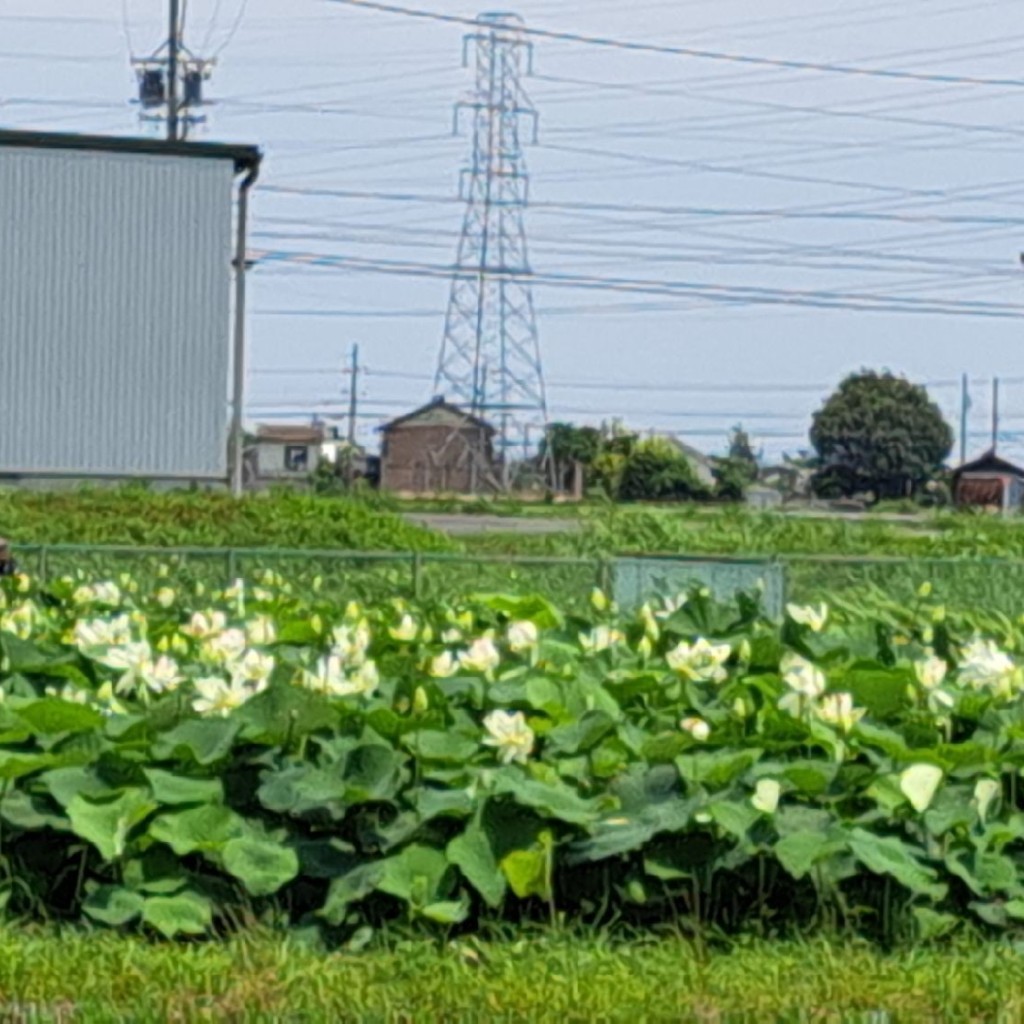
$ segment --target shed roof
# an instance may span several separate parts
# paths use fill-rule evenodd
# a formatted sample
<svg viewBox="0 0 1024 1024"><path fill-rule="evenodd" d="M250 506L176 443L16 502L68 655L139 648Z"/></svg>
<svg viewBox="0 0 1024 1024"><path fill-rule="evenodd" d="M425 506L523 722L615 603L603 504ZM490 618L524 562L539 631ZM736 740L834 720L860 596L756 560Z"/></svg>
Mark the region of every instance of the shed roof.
<svg viewBox="0 0 1024 1024"><path fill-rule="evenodd" d="M1024 478L1024 468L999 457L994 448L987 451L979 457L966 463L954 470L954 478L966 473L988 472L1014 475Z"/></svg>
<svg viewBox="0 0 1024 1024"><path fill-rule="evenodd" d="M441 424L470 425L482 428L490 434L495 432L495 428L482 419L472 415L441 397L436 397L430 402L381 426L379 430L385 433L402 426L435 426Z"/></svg>
<svg viewBox="0 0 1024 1024"><path fill-rule="evenodd" d="M323 426L273 424L271 425L257 425L257 440L270 443L287 444L319 444L324 441L326 435Z"/></svg>

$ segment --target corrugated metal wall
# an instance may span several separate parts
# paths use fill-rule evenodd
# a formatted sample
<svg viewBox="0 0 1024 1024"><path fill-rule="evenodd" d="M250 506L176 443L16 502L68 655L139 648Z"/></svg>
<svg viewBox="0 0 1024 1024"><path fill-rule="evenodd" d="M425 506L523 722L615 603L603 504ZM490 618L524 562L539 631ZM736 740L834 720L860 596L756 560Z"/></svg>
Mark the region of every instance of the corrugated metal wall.
<svg viewBox="0 0 1024 1024"><path fill-rule="evenodd" d="M0 473L222 477L226 475L230 350L233 167L230 160L0 147Z"/></svg>

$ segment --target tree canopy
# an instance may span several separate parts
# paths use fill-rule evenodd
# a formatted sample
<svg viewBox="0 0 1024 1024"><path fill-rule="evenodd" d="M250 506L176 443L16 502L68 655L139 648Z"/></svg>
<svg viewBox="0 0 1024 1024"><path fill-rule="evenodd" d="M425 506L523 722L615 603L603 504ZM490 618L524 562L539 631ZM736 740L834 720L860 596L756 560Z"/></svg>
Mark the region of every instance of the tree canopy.
<svg viewBox="0 0 1024 1024"><path fill-rule="evenodd" d="M925 388L887 372L862 371L848 376L813 418L810 439L817 453L818 466L814 483L816 492L825 496L845 496L870 492L877 499L913 496L925 483L939 475L953 444L953 433L936 404L930 400Z"/></svg>

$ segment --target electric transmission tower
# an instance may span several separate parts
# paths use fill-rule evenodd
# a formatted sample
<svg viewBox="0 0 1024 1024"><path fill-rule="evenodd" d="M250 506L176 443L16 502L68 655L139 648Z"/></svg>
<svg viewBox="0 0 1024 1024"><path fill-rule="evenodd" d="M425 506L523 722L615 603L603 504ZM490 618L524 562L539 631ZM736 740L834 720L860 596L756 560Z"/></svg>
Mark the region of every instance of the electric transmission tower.
<svg viewBox="0 0 1024 1024"><path fill-rule="evenodd" d="M501 13L479 15L476 30L464 38L464 66L475 51L475 89L472 97L456 105L455 129L458 133L464 113L472 116L472 151L469 166L461 173L460 190L465 209L435 382L435 394L444 394L496 428L503 486L508 486L511 462L530 453L532 437L538 439L546 425L546 400L524 222L529 183L521 139L522 123L528 122L536 142L538 116L523 87L522 77L532 71L532 47L522 34L523 21L517 15Z"/></svg>
<svg viewBox="0 0 1024 1024"><path fill-rule="evenodd" d="M205 116L198 111L206 102L203 93L204 82L210 77L215 61L198 58L184 45L184 15L181 0L169 0L169 23L167 40L151 56L139 58L132 55L131 61L138 77L140 118L146 122L166 121L167 139L172 142L185 139L191 126L205 122Z"/></svg>

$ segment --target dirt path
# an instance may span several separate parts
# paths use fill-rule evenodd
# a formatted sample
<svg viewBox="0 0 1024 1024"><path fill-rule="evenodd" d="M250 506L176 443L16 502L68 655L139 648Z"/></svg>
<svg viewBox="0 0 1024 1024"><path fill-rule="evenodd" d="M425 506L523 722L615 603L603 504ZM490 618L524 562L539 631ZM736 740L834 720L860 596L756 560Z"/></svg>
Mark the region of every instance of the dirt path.
<svg viewBox="0 0 1024 1024"><path fill-rule="evenodd" d="M405 513L404 518L408 521L445 534L456 536L491 533L533 535L579 532L581 525L578 519L556 519L541 517L518 517L449 513Z"/></svg>

